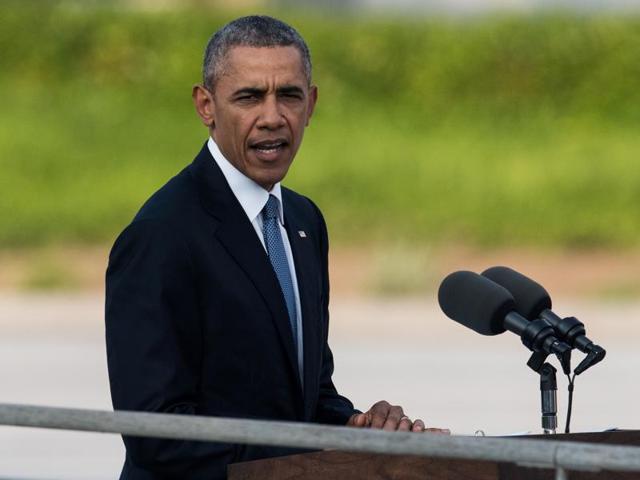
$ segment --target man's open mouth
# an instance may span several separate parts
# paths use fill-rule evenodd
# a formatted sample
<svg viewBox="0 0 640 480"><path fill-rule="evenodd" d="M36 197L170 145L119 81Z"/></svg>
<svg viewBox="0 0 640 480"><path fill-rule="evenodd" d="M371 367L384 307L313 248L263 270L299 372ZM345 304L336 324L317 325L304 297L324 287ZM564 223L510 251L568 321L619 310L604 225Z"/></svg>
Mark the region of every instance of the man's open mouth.
<svg viewBox="0 0 640 480"><path fill-rule="evenodd" d="M285 139L277 139L275 140L266 140L258 142L252 143L249 148L256 150L260 153L269 154L275 153L289 145Z"/></svg>

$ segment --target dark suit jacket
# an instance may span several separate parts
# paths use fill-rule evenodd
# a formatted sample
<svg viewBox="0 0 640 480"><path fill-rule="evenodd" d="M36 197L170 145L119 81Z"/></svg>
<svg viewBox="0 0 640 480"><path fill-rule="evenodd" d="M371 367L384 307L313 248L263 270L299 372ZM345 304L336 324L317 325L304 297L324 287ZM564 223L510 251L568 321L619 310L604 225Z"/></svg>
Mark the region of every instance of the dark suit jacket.
<svg viewBox="0 0 640 480"><path fill-rule="evenodd" d="M115 409L342 424L355 412L350 401L338 394L332 382L333 358L327 343L329 286L327 263L327 231L322 215L309 199L283 188L285 222L296 266L303 322L304 356L304 389L301 385L285 302L273 269L254 229L205 145L193 162L153 195L118 238L110 254L106 278L106 343L112 398ZM291 449L125 437L126 457L121 478L132 479L178 478L184 479L225 478L227 463L292 453Z"/></svg>

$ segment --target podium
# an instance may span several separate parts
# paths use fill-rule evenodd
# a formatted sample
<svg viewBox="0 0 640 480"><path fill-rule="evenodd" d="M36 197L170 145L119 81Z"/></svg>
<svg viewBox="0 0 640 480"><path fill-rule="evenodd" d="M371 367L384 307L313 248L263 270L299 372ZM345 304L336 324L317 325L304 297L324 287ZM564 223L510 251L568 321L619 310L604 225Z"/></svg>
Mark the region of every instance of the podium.
<svg viewBox="0 0 640 480"><path fill-rule="evenodd" d="M485 480L554 480L555 470L522 466L514 464L485 461L432 458L427 457L344 452L331 450L232 464L228 468L228 480L266 480L270 479L295 480L458 480L466 479ZM571 441L615 445L640 446L640 431L628 430L611 432L544 435L536 435L511 437L515 443L520 438L541 440ZM640 472L617 472L607 471L595 472L569 471L569 480L640 480Z"/></svg>

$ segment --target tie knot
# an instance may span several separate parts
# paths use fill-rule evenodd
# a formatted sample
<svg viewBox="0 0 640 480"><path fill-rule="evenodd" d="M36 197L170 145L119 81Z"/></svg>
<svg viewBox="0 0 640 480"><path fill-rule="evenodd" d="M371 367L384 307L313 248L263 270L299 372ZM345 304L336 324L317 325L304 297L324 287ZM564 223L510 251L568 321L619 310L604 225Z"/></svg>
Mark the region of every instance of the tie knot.
<svg viewBox="0 0 640 480"><path fill-rule="evenodd" d="M268 219L279 218L279 210L278 199L273 195L269 195L269 198L263 210L263 214L264 218Z"/></svg>

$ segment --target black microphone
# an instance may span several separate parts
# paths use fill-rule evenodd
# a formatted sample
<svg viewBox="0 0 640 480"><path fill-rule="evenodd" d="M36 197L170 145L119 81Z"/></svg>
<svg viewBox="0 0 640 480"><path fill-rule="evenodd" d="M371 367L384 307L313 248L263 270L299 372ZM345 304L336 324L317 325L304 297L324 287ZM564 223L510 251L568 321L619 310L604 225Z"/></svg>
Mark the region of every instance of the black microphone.
<svg viewBox="0 0 640 480"><path fill-rule="evenodd" d="M515 299L508 290L487 278L473 272L465 271L459 271L450 274L442 281L438 293L438 299L441 309L448 317L477 332L484 335L496 335L508 330L520 336L523 344L532 351L558 355L564 372L570 374L570 358L571 348L566 344L560 341L555 337L553 327L544 320L540 319L529 321L517 312Z"/></svg>
<svg viewBox="0 0 640 480"><path fill-rule="evenodd" d="M572 347L578 349L588 355L576 368L574 374L578 375L602 360L607 352L601 347L593 343L586 335L584 324L574 317L561 318L551 310L552 304L550 296L540 284L520 273L510 268L502 266L497 266L485 270L482 275L507 289L514 298L517 312L526 318L531 319L540 318L548 322L554 329L558 336Z"/></svg>

